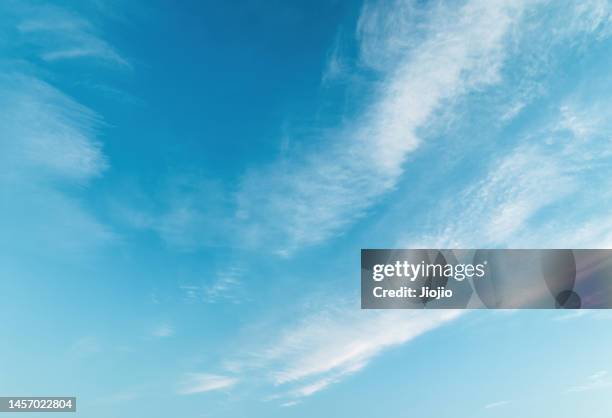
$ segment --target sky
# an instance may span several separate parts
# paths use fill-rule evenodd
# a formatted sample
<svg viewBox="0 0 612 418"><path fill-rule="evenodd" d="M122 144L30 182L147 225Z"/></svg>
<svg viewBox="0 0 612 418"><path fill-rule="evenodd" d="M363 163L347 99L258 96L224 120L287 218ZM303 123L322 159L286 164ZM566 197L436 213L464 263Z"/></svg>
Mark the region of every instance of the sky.
<svg viewBox="0 0 612 418"><path fill-rule="evenodd" d="M612 315L605 312L360 310L359 263L360 248L611 248L612 244L612 5L608 0L536 0L240 1L92 0L74 1L0 0L0 395L5 396L78 396L78 415L89 418L391 417L606 418L612 406Z"/></svg>

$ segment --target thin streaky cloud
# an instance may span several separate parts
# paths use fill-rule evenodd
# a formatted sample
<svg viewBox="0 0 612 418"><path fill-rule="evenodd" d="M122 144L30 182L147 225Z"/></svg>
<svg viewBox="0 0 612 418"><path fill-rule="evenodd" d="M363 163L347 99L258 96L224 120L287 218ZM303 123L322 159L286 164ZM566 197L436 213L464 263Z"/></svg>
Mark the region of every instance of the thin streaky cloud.
<svg viewBox="0 0 612 418"><path fill-rule="evenodd" d="M160 338L166 338L170 337L174 335L174 328L171 324L167 323L163 323L154 328L151 334L153 337Z"/></svg>
<svg viewBox="0 0 612 418"><path fill-rule="evenodd" d="M2 124L0 128L3 138L10 139L2 143L3 152L0 159L5 167L11 167L14 174L18 173L22 176L41 178L47 176L70 180L84 181L101 174L108 166L106 158L102 152L100 142L95 138L96 129L99 124L99 118L92 110L80 104L51 85L34 77L18 74L0 76L0 106L6 110L0 117Z"/></svg>
<svg viewBox="0 0 612 418"><path fill-rule="evenodd" d="M462 313L453 311L432 314L396 312L384 313L341 311L331 313L334 317L322 315L304 319L304 323L295 328L287 330L275 344L263 354L270 360L274 360L280 363L270 374L275 384L291 383L315 376L320 376L330 372L349 373L359 370L373 358L385 349L413 339L424 333L458 317Z"/></svg>
<svg viewBox="0 0 612 418"><path fill-rule="evenodd" d="M21 22L17 25L17 29L40 48L40 57L46 61L54 61L81 58L91 58L111 63L124 68L131 68L129 61L123 57L107 42L103 38L92 24L82 17L60 7L47 6L30 8Z"/></svg>
<svg viewBox="0 0 612 418"><path fill-rule="evenodd" d="M243 241L260 241L262 236L271 236L280 243L278 251L287 254L303 246L321 242L342 231L365 213L372 205L395 187L402 173L406 156L418 148L420 140L416 130L427 123L437 109L445 103L477 87L495 83L500 79L499 71L504 61L506 37L520 21L524 2L488 2L475 0L458 9L431 17L437 24L431 27L425 39L398 64L388 68L378 96L361 117L338 129L327 137L323 149L308 151L246 175L238 195L239 221L244 224ZM373 30L380 31L380 42L386 42L388 37L396 36L395 27L381 26ZM393 8L381 3L376 6L375 13L390 15L394 13ZM373 9L367 8L364 13L374 13ZM413 39L407 38L404 43L412 43ZM263 197L260 190L268 191Z"/></svg>
<svg viewBox="0 0 612 418"><path fill-rule="evenodd" d="M462 313L458 311L421 312L391 311L380 312L364 311L346 306L330 306L317 314L307 315L296 323L283 329L278 336L272 338L269 345L250 349L250 354L228 360L241 375L270 382L270 390L274 390L280 399L295 400L311 396L329 387L362 370L376 357L388 349L406 343L459 317Z"/></svg>
<svg viewBox="0 0 612 418"><path fill-rule="evenodd" d="M238 383L238 379L231 377L213 374L201 373L189 373L184 376L182 381L178 390L178 394L183 395L190 395L230 388Z"/></svg>
<svg viewBox="0 0 612 418"><path fill-rule="evenodd" d="M612 387L612 381L607 370L602 370L595 373L588 377L584 383L573 386L567 389L567 393L576 393L607 389Z"/></svg>
<svg viewBox="0 0 612 418"><path fill-rule="evenodd" d="M218 272L215 280L203 289L203 296L204 302L210 303L214 303L222 301L236 303L240 303L243 298L243 289L244 285L242 278L244 272L241 268L233 267L222 271Z"/></svg>
<svg viewBox="0 0 612 418"><path fill-rule="evenodd" d="M284 159L275 166L249 173L238 196L241 204L237 217L247 225L246 238L270 234L287 244L281 250L289 253L302 245L323 241L347 226L386 192L392 190L402 173L405 156L421 144L415 130L428 122L439 107L473 89L498 83L506 54L505 41L509 33L521 24L522 2L511 5L472 2L453 16L457 22L428 29L424 43L410 50L409 58L386 78L380 100L374 103L364 122L347 127L320 152ZM249 360L228 360L245 379L265 377L283 399L294 400L312 396L366 367L375 357L388 349L405 343L454 319L431 316L427 319L395 316L400 313L382 313L361 317L350 309L305 316L302 322L286 328L268 347L254 350ZM485 176L466 188L460 202L475 202L443 215L444 219L460 219L461 223L441 222L444 230L436 244L422 247L442 247L452 237L463 242L503 245L517 241L538 212L565 199L577 190L580 182L573 167L582 167L582 158L566 159L569 148L550 148L547 143L535 142L530 135L492 161ZM561 107L555 128L547 126L542 130L557 136L560 130L569 131L574 138L585 138L592 124L579 124L570 107ZM469 47L463 45L484 33L486 38ZM271 225L256 216L259 212L275 222ZM390 329L385 325L403 323L405 327ZM468 28L462 26L465 20L476 26ZM427 88L420 91L417 81ZM522 109L522 104L508 120ZM495 402L490 408L503 406ZM444 22L444 16L436 19Z"/></svg>
<svg viewBox="0 0 612 418"><path fill-rule="evenodd" d="M559 248L606 248L612 244L612 219L607 211L601 209L601 202L611 198L612 183L608 177L597 175L601 168L612 162L612 154L608 145L612 126L602 115L609 115L609 107L597 101L587 106L574 101L563 104L538 127L524 135L513 148L493 157L484 176L465 186L458 199L440 204L436 215L426 229L430 231L419 238L400 239L400 245L416 248L472 247ZM533 220L545 210L551 211L545 220L537 223ZM563 204L566 209L554 211ZM578 314L568 314L568 318ZM596 178L598 186L594 188Z"/></svg>
<svg viewBox="0 0 612 418"><path fill-rule="evenodd" d="M49 253L77 252L116 240L117 234L82 207L80 201L64 191L65 186L84 186L104 173L109 164L96 135L101 119L95 112L79 103L52 85L35 77L14 72L0 75L0 132L0 194L4 202L3 209L4 218L11 221L5 223L1 240L15 250L27 247L28 242L36 241Z"/></svg>
<svg viewBox="0 0 612 418"><path fill-rule="evenodd" d="M342 45L342 34L340 31L337 35L332 47L328 54L327 61L326 61L321 80L323 84L327 84L340 78L346 73L348 64L345 62L345 58L343 57L341 45Z"/></svg>
<svg viewBox="0 0 612 418"><path fill-rule="evenodd" d="M10 43L23 47L6 49L0 72L0 198L3 202L3 218L9 220L2 224L2 243L16 252L22 251L35 252L38 256L56 257L63 254L87 256L91 249L117 240L118 234L86 208L74 192L88 185L107 171L110 165L98 135L105 125L102 116L91 108L65 92L60 77L34 56L75 47L79 40L96 42L108 52L113 49L95 34L95 30L86 19L55 6L45 6L26 1L1 3L0 8L3 18L0 24L0 35ZM36 250L32 248L31 242L37 242Z"/></svg>
<svg viewBox="0 0 612 418"><path fill-rule="evenodd" d="M497 408L508 405L511 402L507 401L497 401L499 402L495 402L485 405L484 409L492 409Z"/></svg>
<svg viewBox="0 0 612 418"><path fill-rule="evenodd" d="M587 311L583 310L577 310L574 312L558 314L557 314L553 317L553 321L568 321L572 320L586 317L591 315L591 313Z"/></svg>

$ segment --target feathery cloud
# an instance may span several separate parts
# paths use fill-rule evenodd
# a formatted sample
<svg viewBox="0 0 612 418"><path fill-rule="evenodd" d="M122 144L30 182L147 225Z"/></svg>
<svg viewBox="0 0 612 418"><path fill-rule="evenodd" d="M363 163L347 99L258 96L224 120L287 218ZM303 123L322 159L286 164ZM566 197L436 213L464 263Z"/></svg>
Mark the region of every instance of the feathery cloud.
<svg viewBox="0 0 612 418"><path fill-rule="evenodd" d="M612 387L612 382L607 371L603 370L592 374L585 383L571 387L566 391L570 393L583 392L605 389Z"/></svg>
<svg viewBox="0 0 612 418"><path fill-rule="evenodd" d="M46 61L54 61L81 58L95 59L126 68L131 68L131 64L98 34L96 29L89 21L62 8L52 6L30 7L27 17L18 24L17 28L22 34L27 35L32 42L39 47L39 56Z"/></svg>
<svg viewBox="0 0 612 418"><path fill-rule="evenodd" d="M37 247L45 248L45 256L52 256L57 251L76 251L116 239L116 234L92 215L70 191L75 187L82 187L103 174L109 165L97 135L103 125L101 117L93 110L71 97L43 77L51 72L40 70L46 64L31 58L38 50L44 60L46 53L59 54L67 48L82 48L96 44L97 51L92 55L120 60L100 37L94 35L94 29L86 19L55 6L42 6L27 2L9 2L1 5L0 35L24 48L7 49L0 65L0 198L3 202L2 241L7 241L7 246L16 251L23 248L32 251L31 241L39 242Z"/></svg>
<svg viewBox="0 0 612 418"><path fill-rule="evenodd" d="M190 373L185 375L178 393L182 395L189 395L224 389L229 388L238 383L238 379L230 377L212 374L198 373Z"/></svg>
<svg viewBox="0 0 612 418"><path fill-rule="evenodd" d="M334 305L303 317L297 322L287 327L276 337L272 337L269 345L253 349L248 355L242 355L232 361L233 369L247 376L252 376L269 381L278 393L275 398L295 401L312 395L358 372L368 365L374 358L386 350L410 341L425 333L456 319L461 315L461 311L364 311L350 307L336 301Z"/></svg>
<svg viewBox="0 0 612 418"><path fill-rule="evenodd" d="M497 408L508 405L509 403L509 401L497 401L499 402L495 402L485 405L484 409L492 409Z"/></svg>
<svg viewBox="0 0 612 418"><path fill-rule="evenodd" d="M385 24L368 23L368 31L360 31L360 41L365 44L373 37L382 44L396 44L402 59L384 68L382 84L377 96L360 117L326 135L320 147L313 147L265 168L251 172L245 177L238 195L238 216L245 229L243 236L246 241L255 242L269 236L279 243L277 251L287 254L302 246L315 244L343 231L396 185L402 173L407 155L418 148L420 141L417 130L428 122L439 107L470 90L497 82L504 59L506 37L520 21L524 2L508 1L493 2L474 0L459 8L435 9L429 18L432 23L422 39L415 39L409 33L398 43L395 39L407 21L398 17L392 4L381 2L364 8L363 13L384 16Z"/></svg>
<svg viewBox="0 0 612 418"><path fill-rule="evenodd" d="M155 328L154 328L151 334L153 337L160 338L164 338L171 337L174 333L174 329L172 325L168 323L162 323Z"/></svg>

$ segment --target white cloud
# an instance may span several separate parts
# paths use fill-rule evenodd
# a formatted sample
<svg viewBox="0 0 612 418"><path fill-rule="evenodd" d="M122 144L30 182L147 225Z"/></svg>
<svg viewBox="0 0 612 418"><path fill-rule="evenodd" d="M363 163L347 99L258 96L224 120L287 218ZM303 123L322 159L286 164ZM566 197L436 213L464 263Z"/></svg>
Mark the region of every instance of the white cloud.
<svg viewBox="0 0 612 418"><path fill-rule="evenodd" d="M590 376L589 378L591 381L595 381L603 379L608 375L608 372L604 370L597 372Z"/></svg>
<svg viewBox="0 0 612 418"><path fill-rule="evenodd" d="M64 60L78 58L88 58L97 59L127 68L131 67L130 63L99 35L91 23L79 16L59 7L48 6L44 7L31 8L28 13L28 17L24 18L16 27L20 32L28 36L30 40L40 47L40 56L43 60L50 61Z"/></svg>
<svg viewBox="0 0 612 418"><path fill-rule="evenodd" d="M350 373L360 369L375 356L385 349L408 341L423 333L459 316L458 312L453 311L427 312L405 312L401 311L381 312L367 312L347 310L316 315L304 318L302 324L295 328L289 330L265 353L269 359L281 362L271 374L275 384L289 383L331 372L343 372Z"/></svg>
<svg viewBox="0 0 612 418"><path fill-rule="evenodd" d="M331 133L326 133L320 145L292 155L265 169L252 172L246 177L238 194L239 218L246 226L243 241L258 242L269 235L282 244L276 249L288 253L301 246L318 243L343 230L386 193L393 189L402 173L406 155L417 148L420 140L415 130L426 124L443 104L475 88L497 82L504 55L505 38L520 20L523 2L509 1L494 2L474 0L459 9L436 10L423 40L413 39L408 33L401 44L401 60L385 68L384 78L377 98L360 117ZM370 42L371 35L382 44L394 43L406 20L399 19L392 4L382 3L365 7L363 13L377 13L391 24L371 25L367 33L360 32L361 43ZM411 45L409 52L403 45Z"/></svg>
<svg viewBox="0 0 612 418"><path fill-rule="evenodd" d="M159 325L154 329L153 330L151 334L153 337L162 338L166 338L172 336L174 333L174 329L171 324L167 323L163 323Z"/></svg>
<svg viewBox="0 0 612 418"><path fill-rule="evenodd" d="M185 375L178 393L182 395L187 395L201 393L229 388L238 383L238 379L230 377L212 374L198 373L190 373Z"/></svg>
<svg viewBox="0 0 612 418"><path fill-rule="evenodd" d="M85 208L74 192L103 174L109 165L96 134L104 124L99 115L44 79L56 80L55 75L42 63L31 59L33 53L55 51L76 39L75 35L94 34L91 25L85 20L55 7L34 6L28 2L9 2L0 6L3 16L0 26L0 35L14 45L0 63L0 198L3 202L1 227L4 232L0 240L15 251L26 250L29 256L34 252L46 257L54 257L67 250L73 255L77 250L80 257L88 252L82 250L116 239L116 234L103 224Z"/></svg>
<svg viewBox="0 0 612 418"><path fill-rule="evenodd" d="M497 408L508 405L509 403L509 401L497 401L499 402L495 402L485 405L484 409L490 409Z"/></svg>
<svg viewBox="0 0 612 418"><path fill-rule="evenodd" d="M547 158L545 154L533 149L526 148L517 150L512 154L502 160L487 179L475 190L474 199L481 208L486 208L482 216L485 233L492 242L497 243L505 242L517 229L524 227L531 216L543 207L571 192L574 187L571 178L567 177L554 159Z"/></svg>
<svg viewBox="0 0 612 418"><path fill-rule="evenodd" d="M123 203L115 202L113 208L115 216L124 223L133 228L151 230L158 234L164 242L174 248L187 252L191 252L206 247L225 245L232 236L233 226L228 220L227 212L228 210L225 192L219 183L215 181L209 181L189 174L174 176L159 187L160 190L156 197L163 204L159 205L152 204L147 198L139 199L144 201L146 209L137 209ZM138 190L134 194L139 195Z"/></svg>
<svg viewBox="0 0 612 418"><path fill-rule="evenodd" d="M248 174L239 197L241 201L240 218L247 222L257 221L249 232L255 237L273 233L287 244L282 250L289 252L300 246L319 242L338 232L366 210L368 206L394 187L399 178L406 155L418 147L420 141L415 131L429 122L438 108L469 90L497 83L505 55L505 39L521 19L522 3L486 2L469 2L464 8L450 12L437 11L434 25L418 29L423 42L411 43L413 31L400 42L394 23L412 12L399 10L392 19L375 16L371 22L364 14L360 25L363 61L382 63L376 70L386 72L385 59L400 61L395 70L389 71L380 97L360 121L327 138L331 144L322 143L318 152L307 150L279 161L278 166ZM493 159L484 177L471 184L440 212L441 233L425 237L418 247L469 247L529 242L535 244L534 237L524 235L535 215L576 193L582 180L577 174L585 165L584 153L579 157L565 145L541 140L547 135L560 136L559 130L571 131L573 138L585 130L565 111L566 124L555 124L524 138L515 146ZM265 374L290 403L312 395L359 371L386 349L402 344L455 318L459 312L360 312L342 308L307 316L272 340L270 347L254 351L253 356L234 369L246 374L244 363L252 365L258 377ZM368 4L363 13L391 13L385 7ZM485 405L488 409L507 405L508 400ZM387 29L391 35L367 38ZM505 119L510 119L526 105L522 104ZM568 230L560 227L557 238ZM263 213L274 222L265 222ZM534 234L544 235L536 228Z"/></svg>
<svg viewBox="0 0 612 418"><path fill-rule="evenodd" d="M602 370L591 375L584 384L579 385L571 387L566 391L571 393L582 392L605 389L612 387L612 380L610 379L608 371Z"/></svg>
<svg viewBox="0 0 612 418"><path fill-rule="evenodd" d="M338 33L336 37L335 41L330 51L329 51L326 63L321 79L324 84L335 80L341 77L346 71L346 67L347 65L344 61L341 49L341 33Z"/></svg>
<svg viewBox="0 0 612 418"><path fill-rule="evenodd" d="M107 166L106 160L94 135L99 119L95 113L75 101L47 83L35 78L22 75L0 75L0 108L4 109L0 115L2 143L2 153L0 157L3 167L0 172L3 178L8 178L10 170L12 180L17 176L26 176L30 179L53 177L65 180L86 180L100 174Z"/></svg>
<svg viewBox="0 0 612 418"><path fill-rule="evenodd" d="M204 287L203 292L204 302L214 303L220 301L229 301L235 303L237 303L241 301L243 294L243 284L241 281L241 277L243 274L243 270L236 267L230 267L218 272L216 280L211 284Z"/></svg>
<svg viewBox="0 0 612 418"><path fill-rule="evenodd" d="M426 233L418 239L401 240L401 245L417 248L469 248L504 247L527 248L606 248L612 245L612 219L603 207L612 196L612 183L602 169L612 163L610 147L612 136L612 125L608 122L612 107L608 99L592 98L590 105L580 104L575 100L565 103L538 128L520 138L512 149L491 157L488 170L482 178L468 185L451 200L440 201L438 212L424 229ZM547 215L542 219L537 217L545 211Z"/></svg>
<svg viewBox="0 0 612 418"><path fill-rule="evenodd" d="M235 266L230 266L220 270L215 273L215 278L200 284L200 282L189 282L179 286L183 300L187 303L195 303L199 302L208 303L216 303L227 302L236 304L242 302L245 297L245 285L242 280L242 276L245 270Z"/></svg>
<svg viewBox="0 0 612 418"><path fill-rule="evenodd" d="M459 317L462 312L449 310L431 311L364 311L346 306L340 308L341 301L336 301L335 306L320 310L316 313L306 315L298 322L282 330L278 336L270 338L269 345L253 349L249 355L232 360L232 364L241 364L236 369L246 375L253 373L259 381L263 378L271 383L279 394L274 397L294 401L310 396L360 371L385 350L400 345Z"/></svg>
<svg viewBox="0 0 612 418"><path fill-rule="evenodd" d="M555 312L554 313L553 321L567 321L576 319L583 318L586 316L590 316L591 315L590 311L584 310L575 310L574 312L565 313L565 312L561 313Z"/></svg>
<svg viewBox="0 0 612 418"><path fill-rule="evenodd" d="M96 114L45 82L33 77L13 73L0 75L0 170L1 198L6 203L3 207L3 239L9 240L11 248L30 247L33 239L50 255L57 251L67 249L71 251L109 241L115 238L115 234L83 209L79 201L63 191L68 186L81 186L102 174L108 164L95 135L99 120Z"/></svg>
<svg viewBox="0 0 612 418"><path fill-rule="evenodd" d="M330 378L325 378L315 382L299 388L292 392L293 396L300 397L306 397L311 395L324 389L330 385L334 380Z"/></svg>
<svg viewBox="0 0 612 418"><path fill-rule="evenodd" d="M477 219L486 241L497 245L507 242L514 233L527 225L529 220L537 211L571 193L575 187L575 181L566 173L562 162L548 155L546 151L536 147L527 146L518 148L500 161L496 161L488 177L464 193L465 201L471 201L468 211L471 213L471 217Z"/></svg>
<svg viewBox="0 0 612 418"><path fill-rule="evenodd" d="M585 0L577 3L573 12L576 17L572 22L572 29L576 31L595 33L600 39L612 35L612 7L609 1L605 0Z"/></svg>
<svg viewBox="0 0 612 418"><path fill-rule="evenodd" d="M223 201L228 194L225 188L207 186L170 197L168 207L160 213L136 217L144 227L154 230L169 244L188 251L230 241L229 245L253 247L265 241L276 254L287 255L304 246L316 244L341 233L396 187L402 175L407 156L419 147L421 140L417 131L433 122L439 111L452 110L455 102L467 93L478 93L502 80L502 69L508 55L514 58L527 43L536 45L525 54L544 57L533 62L526 58L526 70L518 85L504 91L503 97L511 96L500 117L501 123L508 123L542 92L542 86L536 81L548 65L546 56L550 45L560 45L581 34L603 31L609 11L599 0L572 3L566 8L555 8L542 1L526 2L472 0L463 5L441 3L433 6L405 0L390 2L367 2L363 8L357 30L362 65L374 68L382 76L373 100L364 100L364 109L358 116L332 129L319 129L320 137L310 145L293 140L275 163L246 172L238 188L235 202ZM567 196L575 185L574 176L567 172L566 161L560 161L542 147L525 145L497 163L503 166L490 170L490 178L480 184L484 190L471 189L480 195L487 192L482 205L473 209L487 213L486 238L490 243L505 242L526 225L534 214ZM556 127L578 135L586 135L592 127L566 108ZM339 36L331 49L326 75L346 66L341 60ZM226 216L233 203L237 204L234 219ZM497 198L504 203L495 203L494 212L487 211ZM497 189L505 190L506 196L494 196ZM580 23L589 19L597 21L597 25ZM564 28L551 34L549 27ZM551 180L551 188L540 183Z"/></svg>
<svg viewBox="0 0 612 418"><path fill-rule="evenodd" d="M446 219L438 227L430 226L428 230L437 232L425 234L417 240L412 237L401 244L413 248L484 248L488 246L508 245L515 237L516 233L524 230L532 216L538 211L572 192L575 187L575 182L565 171L562 163L553 158L538 147L527 145L518 148L500 159L493 162L487 175L481 180L469 186L451 202L441 204L442 210L436 218Z"/></svg>
<svg viewBox="0 0 612 418"><path fill-rule="evenodd" d="M183 301L187 303L194 303L198 302L202 300L202 290L201 286L188 284L186 285L180 285L179 288L182 293Z"/></svg>

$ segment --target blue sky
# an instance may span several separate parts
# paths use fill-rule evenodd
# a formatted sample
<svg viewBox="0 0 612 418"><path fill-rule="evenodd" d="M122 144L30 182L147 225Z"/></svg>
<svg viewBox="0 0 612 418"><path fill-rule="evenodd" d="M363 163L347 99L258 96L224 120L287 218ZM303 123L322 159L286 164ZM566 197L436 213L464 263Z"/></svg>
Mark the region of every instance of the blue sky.
<svg viewBox="0 0 612 418"><path fill-rule="evenodd" d="M610 316L606 312L560 313L545 311L477 312L359 310L359 249L364 248L610 248L612 244L612 75L612 6L607 0L317 2L193 2L100 0L42 2L4 0L0 5L0 306L3 333L0 348L0 394L79 397L79 415L89 417L413 417L608 417L612 379Z"/></svg>

